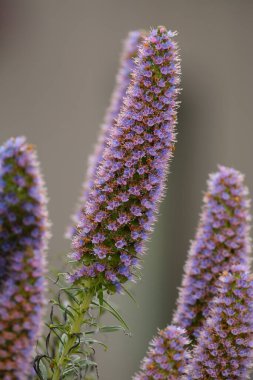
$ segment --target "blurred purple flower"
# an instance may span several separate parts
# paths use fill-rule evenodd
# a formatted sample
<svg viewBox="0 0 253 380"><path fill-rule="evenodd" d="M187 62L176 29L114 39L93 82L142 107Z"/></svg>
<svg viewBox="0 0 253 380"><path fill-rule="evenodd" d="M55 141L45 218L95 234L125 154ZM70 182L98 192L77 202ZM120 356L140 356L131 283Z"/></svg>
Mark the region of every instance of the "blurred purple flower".
<svg viewBox="0 0 253 380"><path fill-rule="evenodd" d="M133 379L136 380L162 380L169 379L173 380L180 379L186 374L186 368L190 358L190 355L187 350L187 346L189 345L189 341L186 337L186 331L179 327L171 326L167 326L164 330L160 330L155 338L151 342L147 355L142 362L140 373L136 374Z"/></svg>
<svg viewBox="0 0 253 380"><path fill-rule="evenodd" d="M236 266L231 268L231 272L224 272L217 284L216 296L212 303L212 307L209 315L202 328L197 345L193 352L193 357L192 361L189 365L187 379L191 380L195 379L206 380L218 379L241 380L249 379L249 369L252 368L253 352L253 282L252 277L245 273L245 266Z"/></svg>
<svg viewBox="0 0 253 380"><path fill-rule="evenodd" d="M31 364L32 356L41 326L43 306L45 302L44 297L46 285L44 280L45 268L45 252L49 235L48 229L47 200L44 185L39 168L36 154L33 147L27 144L24 137L10 138L0 149L0 332L0 378L4 380L24 380L31 372Z"/></svg>
<svg viewBox="0 0 253 380"><path fill-rule="evenodd" d="M177 309L173 319L173 323L186 329L191 339L195 340L198 336L204 321L208 313L208 306L213 298L216 294L216 282L222 272L230 269L232 265L245 265L245 270L249 270L249 255L251 251L251 242L249 237L250 221L250 204L248 198L248 190L243 183L244 177L237 171L231 168L221 167L218 172L211 175L208 184L208 190L204 198L204 204L196 237L192 244L185 268L185 273L179 297Z"/></svg>

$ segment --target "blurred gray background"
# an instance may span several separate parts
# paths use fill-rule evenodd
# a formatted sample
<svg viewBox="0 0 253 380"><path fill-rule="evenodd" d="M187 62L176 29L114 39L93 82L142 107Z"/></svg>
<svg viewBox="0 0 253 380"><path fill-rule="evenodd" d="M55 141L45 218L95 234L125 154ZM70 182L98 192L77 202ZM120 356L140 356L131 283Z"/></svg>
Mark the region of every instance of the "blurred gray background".
<svg viewBox="0 0 253 380"><path fill-rule="evenodd" d="M92 0L15 0L0 2L0 140L2 144L9 136L26 135L31 142L37 145L50 197L50 214L53 225L53 238L50 245L49 260L51 267L62 265L70 246L62 236L75 205L86 168L88 156L91 152L113 87L122 42L128 31L162 24L179 32L178 41L181 49L182 67L182 104L179 114L178 141L169 179L167 196L160 210L160 217L145 260L142 281L132 288L138 303L134 304L128 297L118 297L117 302L132 331L132 338L119 333L104 338L109 345L108 353L98 349L97 357L101 380L128 380L138 368L140 359L144 356L148 342L155 333L157 327L163 327L170 321L181 280L183 266L190 240L194 235L208 173L214 171L218 163L233 166L246 174L246 181L253 195L252 145L253 133L252 125L253 51L252 43L253 29L253 1L245 0Z"/></svg>

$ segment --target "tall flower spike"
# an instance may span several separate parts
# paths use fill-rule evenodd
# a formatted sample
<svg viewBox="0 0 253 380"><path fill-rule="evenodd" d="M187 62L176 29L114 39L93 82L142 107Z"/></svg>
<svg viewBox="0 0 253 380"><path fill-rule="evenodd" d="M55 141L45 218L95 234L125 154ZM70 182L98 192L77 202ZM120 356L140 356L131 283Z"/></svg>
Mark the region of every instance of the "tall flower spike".
<svg viewBox="0 0 253 380"><path fill-rule="evenodd" d="M188 379L213 380L211 379L222 380L226 379L233 380L244 380L249 378L249 369L252 368L253 352L253 282L252 277L245 273L245 267L236 266L238 267L232 267L231 272L224 272L218 283L217 296L213 301L209 317L205 323L200 335L191 364L189 366L189 374Z"/></svg>
<svg viewBox="0 0 253 380"><path fill-rule="evenodd" d="M120 111L126 91L130 83L132 73L134 68L136 55L137 55L138 47L144 37L145 33L144 31L131 31L124 42L122 55L120 61L120 66L118 74L116 78L116 85L111 98L111 103L106 113L104 123L102 124L99 139L94 152L89 159L88 169L84 183L76 214L72 217L73 221L73 225L68 228L66 235L67 238L73 238L76 231L76 226L81 218L88 195L94 184L94 183L98 169L102 161L103 155L108 139L110 136L112 127L115 125L115 121Z"/></svg>
<svg viewBox="0 0 253 380"><path fill-rule="evenodd" d="M225 270L229 270L232 265L244 265L247 271L249 266L250 242L249 234L250 208L248 197L248 191L243 182L244 177L237 171L231 168L221 167L218 172L211 175L208 184L208 190L204 197L204 205L202 211L200 222L196 237L192 244L187 262L185 268L185 274L180 292L177 309L173 319L173 323L185 328L193 340L197 338L204 320L208 312L208 305L212 299L216 294L216 289L215 284L220 274Z"/></svg>
<svg viewBox="0 0 253 380"><path fill-rule="evenodd" d="M0 378L4 380L25 380L32 369L31 358L41 326L44 302L45 282L44 278L45 266L45 253L48 237L48 219L46 206L47 202L43 181L40 172L36 154L33 147L27 144L24 137L9 139L0 149L0 331Z"/></svg>
<svg viewBox="0 0 253 380"><path fill-rule="evenodd" d="M134 376L133 380L162 380L166 379L171 380L181 379L186 373L186 369L190 356L187 350L189 343L188 339L186 337L186 331L179 327L171 326L167 326L165 329L158 332L158 336L151 341L148 352L141 365L141 372Z"/></svg>
<svg viewBox="0 0 253 380"><path fill-rule="evenodd" d="M120 284L132 278L132 273L138 262L138 258L144 251L143 245L151 229L158 204L161 198L168 168L168 163L172 156L174 147L175 139L174 127L176 122L176 115L179 74L177 47L173 38L176 33L168 32L163 26L151 31L140 46L132 81L126 95L121 112L111 133L95 183L89 195L78 229L78 233L73 242L73 252L72 257L76 262L76 269L69 279L74 282L81 279L86 280L85 286L103 286L113 292L120 288Z"/></svg>

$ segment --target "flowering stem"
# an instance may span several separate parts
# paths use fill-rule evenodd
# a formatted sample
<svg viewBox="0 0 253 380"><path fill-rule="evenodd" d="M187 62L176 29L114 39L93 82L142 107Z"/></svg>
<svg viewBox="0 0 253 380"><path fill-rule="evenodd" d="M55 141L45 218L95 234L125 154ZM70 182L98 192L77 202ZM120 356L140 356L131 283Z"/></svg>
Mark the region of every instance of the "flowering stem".
<svg viewBox="0 0 253 380"><path fill-rule="evenodd" d="M64 370L66 366L69 362L69 355L72 350L72 348L76 347L76 343L79 347L79 342L78 337L82 332L82 326L84 322L84 317L89 308L94 295L94 291L89 291L88 293L84 294L78 308L75 308L75 312L73 315L72 323L69 323L66 330L70 330L64 334L66 334L66 338L64 339L64 343L62 351L60 351L58 346L58 352L56 355L54 366L54 370L52 380L56 380L61 379Z"/></svg>
<svg viewBox="0 0 253 380"><path fill-rule="evenodd" d="M121 326L127 327L119 313L104 299L105 294L113 294L120 291L123 285L129 280L133 280L139 273L139 262L145 249L144 245L152 229L158 207L163 194L169 163L173 155L175 140L176 111L178 106L177 100L180 69L176 42L174 40L175 33L169 32L163 27L158 27L145 37L139 47L132 76L118 116L112 126L97 168L95 177L92 181L86 201L83 207L72 237L71 270L65 277L70 285L60 290L76 302L68 301L67 305L62 303L59 295L58 302L53 302L53 306L58 306L64 318L64 322L51 312L50 317L51 321L49 334L46 340L46 353L37 355L34 366L41 379L45 380L45 368L52 372L52 380L68 378L81 374L81 370L92 371L96 364L84 357L85 351L90 350L87 356L92 356L92 344L104 344L94 339L85 337L83 330L84 325L99 328L96 318L83 319L95 295L98 301L92 306L100 313L104 310L108 311L120 322ZM56 345L50 346L50 336L61 341ZM87 293L81 296L84 285ZM97 329L88 333L93 334Z"/></svg>

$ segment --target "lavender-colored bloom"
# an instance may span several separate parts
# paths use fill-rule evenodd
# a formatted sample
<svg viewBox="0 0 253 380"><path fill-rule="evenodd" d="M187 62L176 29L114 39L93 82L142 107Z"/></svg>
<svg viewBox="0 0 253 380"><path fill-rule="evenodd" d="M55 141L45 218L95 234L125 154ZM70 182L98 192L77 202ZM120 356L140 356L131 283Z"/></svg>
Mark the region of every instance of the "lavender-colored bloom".
<svg viewBox="0 0 253 380"><path fill-rule="evenodd" d="M164 379L172 380L181 379L186 373L186 369L190 356L187 350L187 346L189 345L189 341L186 337L186 331L178 327L172 326L168 326L163 330L159 331L157 336L151 341L147 355L142 362L141 367L141 372L135 375L133 379L136 380L166 380Z"/></svg>
<svg viewBox="0 0 253 380"><path fill-rule="evenodd" d="M168 164L173 154L175 139L174 129L176 121L176 115L179 74L177 47L173 38L175 34L167 31L163 26L153 30L144 40L140 47L132 81L127 93L121 112L111 133L95 183L89 195L81 220L78 226L78 233L73 240L73 258L78 260L76 271L69 277L72 282L82 279L87 280L89 276L87 270L83 274L82 265L93 269L98 262L105 265L105 270L98 273L92 282L92 286L104 286L112 292L120 288L119 285L132 278L132 273L136 264L136 257L142 254L144 249L143 244L147 237L153 223L156 210L162 195L168 169ZM129 271L118 269L122 267L122 255L128 256ZM94 243L93 238L99 233L103 234L106 238L102 243ZM132 168L132 174L125 173L126 168ZM135 148L129 148L128 143L132 143ZM166 67L166 75L161 71ZM158 102L162 107L157 107Z"/></svg>
<svg viewBox="0 0 253 380"><path fill-rule="evenodd" d="M41 325L44 302L45 284L44 276L45 268L45 253L48 237L48 219L46 206L47 202L43 181L40 172L36 154L33 147L27 144L24 137L10 138L0 149L0 332L0 378L4 380L20 380L27 379L28 374L31 370L31 358Z"/></svg>
<svg viewBox="0 0 253 380"><path fill-rule="evenodd" d="M216 294L216 282L221 273L225 270L229 270L232 265L244 265L246 270L248 270L249 264L249 256L251 249L250 245L249 230L250 212L249 208L248 191L243 182L244 177L237 171L231 168L219 167L219 171L211 175L208 184L208 190L204 197L204 203L199 226L196 237L192 244L189 254L185 269L185 274L180 292L177 310L173 319L173 323L186 329L192 339L195 340L198 336L204 320L208 313L208 306L213 298Z"/></svg>
<svg viewBox="0 0 253 380"><path fill-rule="evenodd" d="M231 272L224 272L217 284L217 294L212 303L212 308L200 334L198 343L193 353L193 357L192 361L189 365L187 379L191 379L210 380L214 379L221 380L227 379L232 380L244 380L249 378L249 369L252 368L253 356L253 279L245 271L245 266L237 266L231 268Z"/></svg>
<svg viewBox="0 0 253 380"><path fill-rule="evenodd" d="M111 133L111 130L115 123L115 120L119 113L131 79L131 75L134 67L139 44L140 44L144 36L145 31L131 31L123 44L123 50L120 61L120 66L118 74L116 78L116 85L112 95L110 105L106 113L103 125L102 123L99 139L94 152L89 158L88 169L85 180L82 187L82 192L77 209L76 214L72 216L73 225L68 228L66 235L67 238L73 238L76 232L76 226L79 222L89 193L95 181L97 171L102 161L104 150ZM104 196L103 193L100 197L102 202ZM121 164L115 162L115 166Z"/></svg>

